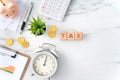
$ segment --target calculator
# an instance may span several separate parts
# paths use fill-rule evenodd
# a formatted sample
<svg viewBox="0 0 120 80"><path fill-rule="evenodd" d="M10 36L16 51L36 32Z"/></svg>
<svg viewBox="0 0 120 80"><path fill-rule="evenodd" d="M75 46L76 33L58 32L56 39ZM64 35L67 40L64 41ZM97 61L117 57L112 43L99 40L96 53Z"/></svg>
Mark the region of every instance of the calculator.
<svg viewBox="0 0 120 80"><path fill-rule="evenodd" d="M41 0L39 11L40 14L47 17L58 21L62 21L64 17L69 5L71 0Z"/></svg>

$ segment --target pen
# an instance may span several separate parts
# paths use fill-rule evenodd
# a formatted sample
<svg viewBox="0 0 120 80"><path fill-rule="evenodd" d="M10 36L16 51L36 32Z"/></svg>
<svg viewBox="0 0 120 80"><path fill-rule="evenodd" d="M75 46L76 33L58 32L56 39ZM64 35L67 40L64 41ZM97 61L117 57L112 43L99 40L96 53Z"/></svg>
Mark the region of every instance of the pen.
<svg viewBox="0 0 120 80"><path fill-rule="evenodd" d="M33 8L33 3L32 1L24 17L24 19L22 23L20 34L21 34L25 27L28 20Z"/></svg>

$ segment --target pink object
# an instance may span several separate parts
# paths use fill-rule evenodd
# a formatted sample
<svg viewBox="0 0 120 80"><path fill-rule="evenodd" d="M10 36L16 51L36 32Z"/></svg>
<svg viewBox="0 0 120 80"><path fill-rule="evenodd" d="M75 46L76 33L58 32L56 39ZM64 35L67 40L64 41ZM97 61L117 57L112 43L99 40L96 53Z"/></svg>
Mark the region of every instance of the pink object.
<svg viewBox="0 0 120 80"><path fill-rule="evenodd" d="M14 0L0 0L0 15L6 18L15 18L17 16L18 12L18 5L16 1Z"/></svg>
<svg viewBox="0 0 120 80"><path fill-rule="evenodd" d="M74 40L74 32L67 32L66 36L67 38L67 40Z"/></svg>
<svg viewBox="0 0 120 80"><path fill-rule="evenodd" d="M66 34L68 33L65 32L61 32L60 35L60 40L67 40Z"/></svg>

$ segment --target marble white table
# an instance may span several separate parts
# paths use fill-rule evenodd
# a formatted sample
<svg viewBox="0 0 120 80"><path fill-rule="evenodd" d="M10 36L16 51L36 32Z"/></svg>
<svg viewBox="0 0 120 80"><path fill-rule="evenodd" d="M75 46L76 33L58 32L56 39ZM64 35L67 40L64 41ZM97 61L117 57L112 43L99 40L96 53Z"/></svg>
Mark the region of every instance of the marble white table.
<svg viewBox="0 0 120 80"><path fill-rule="evenodd" d="M55 75L51 77L51 80L120 80L120 29L120 1L118 0L72 0L70 6L63 22L58 22L53 20L47 19L45 19L47 23L48 26L53 24L57 26L57 34L56 38L52 39L48 38L47 34L48 30L44 35L37 37L35 37L26 30L23 32L22 36L24 36L30 43L30 47L26 49L24 49L20 46L17 43L10 47L17 50L28 54L31 55L34 50L38 48L38 46L43 44L44 43L51 43L57 46L57 48L59 51L59 66L57 71ZM59 40L59 33L63 31L70 32L82 32L84 33L83 40L81 41L63 41ZM31 75L33 72L32 73L30 66L29 64L29 66L23 80L43 80ZM18 34L10 31L6 31L2 32L1 30L0 34L5 37L10 37L15 39L20 35ZM34 9L32 13L32 16L36 16L41 15L37 12L39 7L39 5L38 7L40 0L36 0L34 1L35 5ZM4 41L0 41L0 43L4 45Z"/></svg>

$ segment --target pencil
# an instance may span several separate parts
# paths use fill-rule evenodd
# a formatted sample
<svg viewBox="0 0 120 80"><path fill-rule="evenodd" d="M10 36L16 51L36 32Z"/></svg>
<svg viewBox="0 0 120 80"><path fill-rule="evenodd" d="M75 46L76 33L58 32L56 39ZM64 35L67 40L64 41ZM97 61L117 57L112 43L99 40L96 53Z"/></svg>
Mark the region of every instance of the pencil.
<svg viewBox="0 0 120 80"><path fill-rule="evenodd" d="M1 0L0 1L3 5L4 7L5 5L5 3Z"/></svg>

